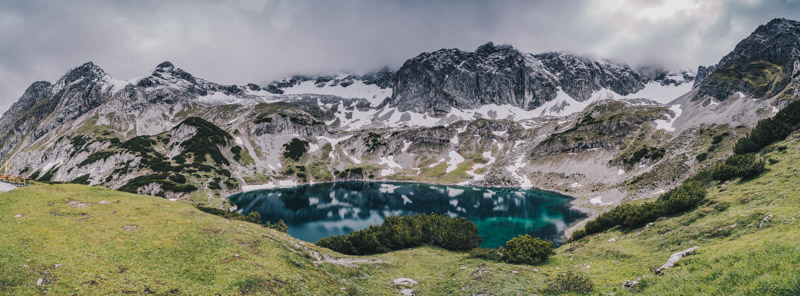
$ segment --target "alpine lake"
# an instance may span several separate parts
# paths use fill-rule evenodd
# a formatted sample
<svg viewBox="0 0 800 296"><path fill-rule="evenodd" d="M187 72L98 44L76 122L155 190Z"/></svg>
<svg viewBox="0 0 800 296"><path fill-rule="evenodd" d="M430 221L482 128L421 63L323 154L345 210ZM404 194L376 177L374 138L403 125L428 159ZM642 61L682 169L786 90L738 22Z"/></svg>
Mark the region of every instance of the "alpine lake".
<svg viewBox="0 0 800 296"><path fill-rule="evenodd" d="M382 223L385 217L426 213L446 214L452 217L464 217L475 223L483 240L480 246L492 248L504 245L506 241L519 235L526 234L554 241L557 245L561 245L561 235L568 225L587 216L569 207L570 197L547 191L504 188L484 188L414 183L348 181L342 182L311 184L238 193L228 198L246 215L252 211L260 213L263 221L276 222L282 219L288 226L288 234L304 241L315 242L322 238L348 233Z"/></svg>

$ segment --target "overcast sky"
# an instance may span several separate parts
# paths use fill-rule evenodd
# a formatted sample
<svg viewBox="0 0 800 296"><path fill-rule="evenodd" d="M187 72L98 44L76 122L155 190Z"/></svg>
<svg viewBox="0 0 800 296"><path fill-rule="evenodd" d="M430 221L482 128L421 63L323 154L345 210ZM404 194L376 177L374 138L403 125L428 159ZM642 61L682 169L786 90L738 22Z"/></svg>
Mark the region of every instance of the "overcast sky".
<svg viewBox="0 0 800 296"><path fill-rule="evenodd" d="M2 0L0 4L0 112L4 112L33 81L44 80L54 82L69 70L87 61L93 61L116 79L128 79L148 74L160 62L168 60L196 76L226 84L260 83L294 74L312 74L345 71L365 72L385 66L398 67L407 59L423 52L446 48L474 49L485 42L508 43L526 52L565 51L619 60L634 66L660 65L673 69L695 69L699 65L713 65L759 25L775 17L796 18L800 15L800 0L768 0L665 0L481 1L460 0L440 1L429 0L367 1L354 0L320 1L293 0L187 1L22 1Z"/></svg>

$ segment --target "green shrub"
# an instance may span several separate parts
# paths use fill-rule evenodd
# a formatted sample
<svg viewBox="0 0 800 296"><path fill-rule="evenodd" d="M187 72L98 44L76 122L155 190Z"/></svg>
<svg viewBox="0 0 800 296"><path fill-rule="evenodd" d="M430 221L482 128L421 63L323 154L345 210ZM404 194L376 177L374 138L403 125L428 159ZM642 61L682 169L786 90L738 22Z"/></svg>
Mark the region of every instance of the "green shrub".
<svg viewBox="0 0 800 296"><path fill-rule="evenodd" d="M183 193L196 191L197 187L187 184L177 184L170 180L171 176L166 173L159 173L155 174L150 174L137 177L132 179L127 183L118 189L125 192L138 193L138 189L149 184L156 183L160 185L161 190L162 191L155 195L163 197L165 192L170 191L177 193Z"/></svg>
<svg viewBox="0 0 800 296"><path fill-rule="evenodd" d="M258 224L262 223L261 222L261 214L255 211L251 211L248 215L245 216L245 221L248 222Z"/></svg>
<svg viewBox="0 0 800 296"><path fill-rule="evenodd" d="M193 136L179 145L184 149L178 156L185 160L190 155L194 156L194 163L199 164L205 161L207 157L211 158L212 162L218 165L230 165L229 161L225 158L219 148L219 146L227 145L228 141L232 139L232 136L215 125L201 118L195 117L189 117L181 123L195 127L197 130Z"/></svg>
<svg viewBox="0 0 800 296"><path fill-rule="evenodd" d="M587 222L582 231L577 231L572 235L571 240L577 240L591 234L599 233L617 226L622 226L632 228L640 227L659 218L676 214L693 209L699 205L705 198L707 193L701 182L685 182L685 183L659 196L657 200L640 204L622 204L611 210L600 215L592 221Z"/></svg>
<svg viewBox="0 0 800 296"><path fill-rule="evenodd" d="M87 165L92 164L98 161L107 159L108 157L112 156L118 152L112 151L99 151L101 152L96 152L90 155L83 161L77 166L81 167Z"/></svg>
<svg viewBox="0 0 800 296"><path fill-rule="evenodd" d="M283 146L284 150L283 155L286 158L291 159L295 161L299 161L302 156L307 152L309 145L307 141L304 141L297 138L293 138L290 142L284 144Z"/></svg>
<svg viewBox="0 0 800 296"><path fill-rule="evenodd" d="M288 231L288 227L283 220L273 224L269 222L262 223L262 219L261 214L255 211L252 211L245 215L238 212L231 211L199 205L195 207L201 211L214 215L223 217L227 219L242 221L258 224L264 227L274 229L285 233Z"/></svg>
<svg viewBox="0 0 800 296"><path fill-rule="evenodd" d="M180 184L186 183L186 177L180 174L174 174L176 175L171 175L168 177L169 179L170 180L177 183L182 183Z"/></svg>
<svg viewBox="0 0 800 296"><path fill-rule="evenodd" d="M90 175L88 174L84 174L70 181L69 183L80 184L88 185L90 182Z"/></svg>
<svg viewBox="0 0 800 296"><path fill-rule="evenodd" d="M549 291L557 293L573 293L588 294L592 292L594 288L594 285L590 278L579 272L567 271L558 274L547 281L547 286Z"/></svg>
<svg viewBox="0 0 800 296"><path fill-rule="evenodd" d="M496 261L503 261L503 256L501 250L499 249L484 248L478 247L480 248L475 248L469 251L469 256L473 257L491 260Z"/></svg>
<svg viewBox="0 0 800 296"><path fill-rule="evenodd" d="M715 145L721 142L722 142L723 138L729 136L730 134L730 133L726 131L719 135L713 136L711 144L714 145Z"/></svg>
<svg viewBox="0 0 800 296"><path fill-rule="evenodd" d="M61 168L57 167L56 168L52 168L47 172L45 174L38 178L38 180L44 182L48 182L52 181L52 179L58 171Z"/></svg>
<svg viewBox="0 0 800 296"><path fill-rule="evenodd" d="M370 131L364 141L364 145L365 145L367 149L366 151L367 153L371 153L375 151L377 149L382 146L386 146L386 143L385 143L381 141L382 137L381 135Z"/></svg>
<svg viewBox="0 0 800 296"><path fill-rule="evenodd" d="M156 145L156 141L148 136L137 136L126 141L120 144L120 148L122 148L138 154L142 156L152 151L152 145Z"/></svg>
<svg viewBox="0 0 800 296"><path fill-rule="evenodd" d="M554 244L549 241L531 237L528 233L514 238L506 242L506 245L503 251L503 260L510 263L535 264L545 261L550 255L555 255Z"/></svg>
<svg viewBox="0 0 800 296"><path fill-rule="evenodd" d="M698 162L702 162L708 159L708 153L700 153L695 157Z"/></svg>
<svg viewBox="0 0 800 296"><path fill-rule="evenodd" d="M627 165L633 165L638 163L644 159L657 160L663 157L665 153L665 148L659 148L644 146L638 150L633 153L630 157L623 159L623 163Z"/></svg>
<svg viewBox="0 0 800 296"><path fill-rule="evenodd" d="M797 125L800 124L800 101L794 101L778 112L774 117L760 120L754 129L745 137L741 139L734 145L734 154L746 154L756 152L773 143L784 139L797 129Z"/></svg>
<svg viewBox="0 0 800 296"><path fill-rule="evenodd" d="M155 172L168 172L172 170L172 168L171 163L166 161L160 160L156 160L149 164L150 169L154 171Z"/></svg>
<svg viewBox="0 0 800 296"><path fill-rule="evenodd" d="M198 189L196 186L188 184L178 184L173 186L167 191L171 191L177 193L183 193L196 191Z"/></svg>
<svg viewBox="0 0 800 296"><path fill-rule="evenodd" d="M711 176L713 180L722 181L726 181L738 177L744 178L745 179L754 177L760 174L766 170L764 161L757 159L755 153L751 153L747 154L730 156L725 162L719 164L712 169Z"/></svg>
<svg viewBox="0 0 800 296"><path fill-rule="evenodd" d="M255 124L264 123L270 123L272 122L272 118L264 116L258 116L254 122Z"/></svg>
<svg viewBox="0 0 800 296"><path fill-rule="evenodd" d="M287 233L288 231L288 227L282 219L275 223L273 224L269 222L265 222L264 226L281 232Z"/></svg>
<svg viewBox="0 0 800 296"><path fill-rule="evenodd" d="M366 229L352 232L347 235L333 236L319 240L318 245L346 254L359 255L373 254L426 245L434 245L450 250L469 250L478 246L482 240L474 223L464 218L452 218L442 214L419 214L411 216L399 216L389 217L380 225L373 225Z"/></svg>

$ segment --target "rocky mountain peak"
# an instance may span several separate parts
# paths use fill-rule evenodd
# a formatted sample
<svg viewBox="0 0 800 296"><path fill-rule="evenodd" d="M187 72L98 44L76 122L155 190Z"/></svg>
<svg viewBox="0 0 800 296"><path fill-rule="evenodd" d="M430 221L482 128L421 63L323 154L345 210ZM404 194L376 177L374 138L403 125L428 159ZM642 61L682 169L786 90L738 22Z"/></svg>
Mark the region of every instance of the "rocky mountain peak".
<svg viewBox="0 0 800 296"><path fill-rule="evenodd" d="M797 30L800 29L800 22L793 20L782 18L776 18L765 24L760 26L756 29L755 33L765 32L780 33L796 33Z"/></svg>
<svg viewBox="0 0 800 296"><path fill-rule="evenodd" d="M598 60L585 56L559 52L551 52L535 55L536 59L542 62L552 74L559 78L562 90L580 102L589 99L594 92L606 87L619 94L626 95L641 90L648 79L643 76L626 64L609 60Z"/></svg>
<svg viewBox="0 0 800 296"><path fill-rule="evenodd" d="M506 44L496 45L492 42L490 41L478 47L475 51L475 53L486 55L492 54L501 51L508 51L515 50L512 45Z"/></svg>
<svg viewBox="0 0 800 296"><path fill-rule="evenodd" d="M724 100L736 92L740 92L749 96L759 97L779 95L793 79L797 77L796 73L800 70L800 22L784 19L774 19L768 23L760 26L749 36L737 44L733 51L723 57L703 81L699 84L700 95L713 97L719 100ZM764 77L763 81L755 81L747 77Z"/></svg>
<svg viewBox="0 0 800 296"><path fill-rule="evenodd" d="M68 84L86 78L84 79L94 80L106 77L108 75L98 66L91 61L86 63L85 63L80 66L73 69L66 73L59 81L63 84Z"/></svg>
<svg viewBox="0 0 800 296"><path fill-rule="evenodd" d="M156 66L156 67L155 71L162 72L167 72L171 71L175 69L174 65L170 62L169 61L165 61Z"/></svg>
<svg viewBox="0 0 800 296"><path fill-rule="evenodd" d="M738 44L733 51L724 57L718 65L722 66L734 62L747 62L747 60L762 59L778 65L783 65L800 57L800 22L778 18L758 27L752 34Z"/></svg>
<svg viewBox="0 0 800 296"><path fill-rule="evenodd" d="M181 69L176 67L170 61L165 61L156 66L156 67L151 74L150 80L147 78L140 80L139 85L146 87L158 84L151 79L158 80L163 80L172 81L171 77L173 77L194 84L198 83L195 77L189 73Z"/></svg>

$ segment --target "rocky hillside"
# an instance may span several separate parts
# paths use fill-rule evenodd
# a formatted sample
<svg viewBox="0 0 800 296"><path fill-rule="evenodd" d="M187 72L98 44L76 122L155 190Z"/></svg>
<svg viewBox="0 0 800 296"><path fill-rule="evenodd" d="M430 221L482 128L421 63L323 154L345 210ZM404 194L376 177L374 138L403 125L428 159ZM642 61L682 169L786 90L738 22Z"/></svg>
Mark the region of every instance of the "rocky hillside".
<svg viewBox="0 0 800 296"><path fill-rule="evenodd" d="M712 67L707 76L699 86L699 94L713 97L718 100L725 100L738 91L746 96L785 99L791 99L800 94L800 46L800 22L784 19L774 19L768 23L760 26L748 37L739 43L732 52L722 58L718 64Z"/></svg>
<svg viewBox="0 0 800 296"><path fill-rule="evenodd" d="M521 52L508 45L495 45L490 42L479 47L473 52L467 52L456 49L444 49L430 53L424 53L405 62L397 72L397 79L390 105L395 106L401 111L414 111L440 117L450 112L451 108L464 109L474 109L486 104L509 105L526 110L532 110L556 98L560 90L579 102L587 101L594 92L607 88L623 96L641 90L647 80L626 65L560 53L552 53L537 55Z"/></svg>
<svg viewBox="0 0 800 296"><path fill-rule="evenodd" d="M597 211L626 199L648 198L672 187L690 173L725 156L723 148L745 134L760 118L768 117L797 97L798 45L791 35L797 33L796 21L775 20L757 30L715 67L701 68L697 76L688 71L635 70L625 64L564 53L528 54L507 45L485 44L473 52L445 49L413 57L395 72L387 69L363 75L298 76L268 84L224 85L198 78L168 62L157 65L148 75L129 80L115 80L91 62L75 68L54 83L35 82L0 119L0 159L8 160L11 173L28 175L42 181L82 183L221 206L221 197L243 190L347 179L402 180L471 185L537 187L566 193L578 197L578 206ZM743 63L763 64L760 60L778 67L747 72L737 67ZM728 72L744 77L741 83L720 83ZM753 81L763 81L766 88L740 88Z"/></svg>
<svg viewBox="0 0 800 296"><path fill-rule="evenodd" d="M636 295L797 295L800 251L796 239L800 234L800 198L796 193L796 164L800 159L800 135L795 134L762 154L769 161L768 170L756 178L715 184L710 187L705 202L696 209L661 219L637 229L619 227L563 245L546 261L535 266L509 264L471 257L466 252L454 252L428 246L369 256L346 256L252 223L230 220L204 213L192 206L159 198L78 185L35 185L0 194L0 222L5 228L0 233L0 248L4 253L0 266L0 294L146 294L343 295L397 295L413 292L419 295L473 294L478 295L550 294L574 291L578 282L595 294ZM658 270L675 254L692 248L691 255L681 258L670 269Z"/></svg>

